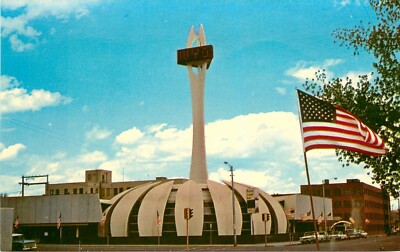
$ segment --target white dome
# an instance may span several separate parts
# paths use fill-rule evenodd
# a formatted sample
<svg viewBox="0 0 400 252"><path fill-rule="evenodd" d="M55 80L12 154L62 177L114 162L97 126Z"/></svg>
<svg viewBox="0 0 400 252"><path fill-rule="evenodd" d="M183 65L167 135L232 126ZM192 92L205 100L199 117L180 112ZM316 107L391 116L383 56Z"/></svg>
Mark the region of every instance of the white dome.
<svg viewBox="0 0 400 252"><path fill-rule="evenodd" d="M219 237L233 236L232 190L229 182L224 181L224 185L207 179L207 184L198 184L192 180L182 179L149 182L130 189L117 195L108 202L109 206L103 213L103 217L99 227L99 236L105 236L127 238L139 241L146 237L177 238L186 236L186 221L184 217L184 208L193 208L193 216L188 223L189 227L188 234L192 237L199 237L213 235L216 242ZM255 235L264 235L264 223L262 219L262 213L269 213L272 219L266 223L267 234L282 234L287 233L287 221L285 213L279 203L272 197L263 191L259 190L258 201L258 213L247 214L246 190L254 187L235 182L235 213L236 235L240 236Z"/></svg>

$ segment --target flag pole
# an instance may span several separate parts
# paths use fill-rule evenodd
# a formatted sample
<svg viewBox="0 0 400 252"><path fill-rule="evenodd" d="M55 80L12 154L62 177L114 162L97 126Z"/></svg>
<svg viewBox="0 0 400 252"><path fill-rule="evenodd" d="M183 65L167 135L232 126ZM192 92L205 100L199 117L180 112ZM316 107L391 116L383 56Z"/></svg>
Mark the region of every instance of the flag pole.
<svg viewBox="0 0 400 252"><path fill-rule="evenodd" d="M305 164L306 172L308 187L309 195L310 199L312 216L314 227L314 231L316 239L316 243L317 251L319 251L319 244L317 228L315 217L313 200L312 195L312 188L311 186L309 173L308 164L306 152L304 144L304 134L302 126L302 112L300 108L300 102L298 94L298 89L296 88L297 97L299 112L298 110L299 120L300 130L302 139L303 151L304 160Z"/></svg>
<svg viewBox="0 0 400 252"><path fill-rule="evenodd" d="M314 227L314 231L316 239L316 243L317 251L319 251L319 244L317 228L316 221L315 217L313 200L312 193L312 188L310 183L310 179L308 165L306 153L305 151L303 152L304 156L305 166L306 170L306 174L307 178L309 195L311 206L312 218Z"/></svg>

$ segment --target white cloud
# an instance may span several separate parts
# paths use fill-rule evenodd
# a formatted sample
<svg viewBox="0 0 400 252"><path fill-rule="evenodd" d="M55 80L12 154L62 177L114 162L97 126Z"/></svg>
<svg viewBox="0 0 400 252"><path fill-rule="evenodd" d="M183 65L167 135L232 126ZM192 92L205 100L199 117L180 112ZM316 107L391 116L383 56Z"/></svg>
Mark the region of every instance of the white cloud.
<svg viewBox="0 0 400 252"><path fill-rule="evenodd" d="M348 73L341 77L341 79L345 80L348 77L352 82L352 86L356 87L359 80L360 79L359 76L364 76L365 74L368 78L368 80L371 80L373 76L372 76L370 72L363 72L349 71Z"/></svg>
<svg viewBox="0 0 400 252"><path fill-rule="evenodd" d="M116 137L116 142L123 145L131 144L135 142L140 139L143 135L143 134L140 130L135 127L132 128L123 132Z"/></svg>
<svg viewBox="0 0 400 252"><path fill-rule="evenodd" d="M259 158L260 155L268 155L268 151L287 151L290 153L301 153L301 139L297 116L296 114L285 112L272 112L266 113L253 114L238 116L229 120L221 120L209 123L205 127L207 157L236 158ZM162 124L149 127L143 132L136 128L133 128L120 134L117 138L117 143L124 144L116 154L117 158L138 162L178 162L190 159L192 144L192 127L181 130ZM135 146L127 146L131 143L135 143Z"/></svg>
<svg viewBox="0 0 400 252"><path fill-rule="evenodd" d="M242 158L259 155L261 153L266 153L272 150L290 149L291 152L296 151L301 151L301 139L297 115L289 112L271 112L267 113L251 114L233 118L229 120L218 121L210 123L206 126L206 139L207 153L211 155L227 157L242 157Z"/></svg>
<svg viewBox="0 0 400 252"><path fill-rule="evenodd" d="M234 169L234 182L240 183L253 186L261 189L271 194L276 193L295 193L299 191L299 187L297 183L289 176L289 177L282 173L277 170L271 173L271 170L260 170L244 169L238 168L240 169ZM217 172L213 172L209 174L209 179L216 181L231 181L230 173L227 169L219 168Z"/></svg>
<svg viewBox="0 0 400 252"><path fill-rule="evenodd" d="M81 155L80 159L79 157L79 162L84 163L92 164L93 163L98 163L103 162L107 160L107 156L102 152L100 151L95 151Z"/></svg>
<svg viewBox="0 0 400 252"><path fill-rule="evenodd" d="M17 157L20 151L26 149L26 146L22 144L18 143L18 144L11 145L7 147L5 147L2 143L0 146L0 161L11 159Z"/></svg>
<svg viewBox="0 0 400 252"><path fill-rule="evenodd" d="M21 52L33 49L34 48L34 44L30 42L29 43L25 43L21 40L19 39L17 35L14 34L10 36L9 40L11 44L11 46L14 51Z"/></svg>
<svg viewBox="0 0 400 252"><path fill-rule="evenodd" d="M60 0L54 1L32 0L2 0L2 11L3 15L7 11L14 11L18 10L22 13L17 16L2 16L0 21L1 25L1 34L4 38L8 37L13 50L21 52L33 49L37 45L42 32L38 31L30 25L35 20L49 17L53 17L67 21L72 16L79 19L89 13L89 8L98 3L100 0L87 0L83 1L77 0ZM50 28L50 33L52 32L54 28Z"/></svg>
<svg viewBox="0 0 400 252"><path fill-rule="evenodd" d="M13 89L18 87L20 84L16 78L11 76L4 75L0 75L0 91L5 91L9 89Z"/></svg>
<svg viewBox="0 0 400 252"><path fill-rule="evenodd" d="M278 87L276 89L278 93L282 95L286 95L286 88Z"/></svg>
<svg viewBox="0 0 400 252"><path fill-rule="evenodd" d="M36 111L49 106L56 106L62 104L68 104L73 100L69 97L65 97L58 92L52 92L41 89L39 90L32 90L31 92L18 86L22 85L13 77L2 75L1 78L1 83L0 104L0 113L12 113L33 110L31 111Z"/></svg>
<svg viewBox="0 0 400 252"><path fill-rule="evenodd" d="M327 68L343 63L343 60L339 59L327 59L321 64L316 63L312 62L301 61L297 62L295 67L291 68L286 71L286 74L295 78L299 80L304 80L307 78L311 79L315 78L315 73L319 70L325 69L325 73L328 79L332 78L335 75L330 71Z"/></svg>
<svg viewBox="0 0 400 252"><path fill-rule="evenodd" d="M121 181L125 180L124 176L124 172L123 170L124 164L119 160L110 160L103 163L99 166L99 169L102 169L112 171L112 180L115 181Z"/></svg>
<svg viewBox="0 0 400 252"><path fill-rule="evenodd" d="M295 67L291 68L286 71L286 75L293 77L301 81L303 81L308 78L309 79L315 79L315 72L325 70L325 72L327 79L331 79L337 77L334 72L332 72L329 68L343 63L344 61L341 59L328 59L323 62L324 63L318 64L319 63L301 61L297 62ZM352 82L352 84L355 88L360 78L359 76L367 75L369 80L373 79L372 78L371 72L361 71L350 71L338 78L344 80L348 77Z"/></svg>
<svg viewBox="0 0 400 252"><path fill-rule="evenodd" d="M47 165L46 170L51 172L52 173L57 172L59 168L60 164L60 162L53 162L55 163L51 163Z"/></svg>
<svg viewBox="0 0 400 252"><path fill-rule="evenodd" d="M95 125L90 131L85 134L86 139L91 140L100 140L105 139L109 136L110 136L112 132L106 129L102 129L98 126L100 125Z"/></svg>
<svg viewBox="0 0 400 252"><path fill-rule="evenodd" d="M302 167L302 153L301 139L297 115L286 112L271 112L238 116L227 120L220 120L209 123L205 126L207 160L212 163L214 159L222 163L222 160L248 160L246 167L239 167L238 176L240 182L253 184L278 193L281 186L278 181L285 181L285 192L295 189L295 181L289 181L288 174L293 167ZM163 124L159 124L147 127L140 139L136 141L134 146L130 145L123 145L117 152L113 163L107 162L100 168L109 167L116 163L130 169L124 172L129 173L137 179L143 177L145 173L157 176L178 177L187 177L189 173L192 143L192 126L182 130ZM214 165L209 165L210 175L210 179L220 180L220 170L216 174ZM302 168L293 174L300 178ZM284 160L281 159L284 152Z"/></svg>

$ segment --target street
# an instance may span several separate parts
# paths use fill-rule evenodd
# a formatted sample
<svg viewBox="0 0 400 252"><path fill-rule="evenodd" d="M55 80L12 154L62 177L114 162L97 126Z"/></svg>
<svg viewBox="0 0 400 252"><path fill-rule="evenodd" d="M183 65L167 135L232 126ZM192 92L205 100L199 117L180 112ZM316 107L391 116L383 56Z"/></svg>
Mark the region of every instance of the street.
<svg viewBox="0 0 400 252"><path fill-rule="evenodd" d="M325 243L320 243L320 251L400 251L400 236L382 236L378 237L374 236L366 239L360 239L341 241L333 241ZM65 245L43 244L38 244L38 251L79 251L79 249L82 251L186 251L186 245L85 245ZM268 243L266 248L264 244L240 244L236 247L229 245L189 245L189 250L192 251L313 251L317 250L316 244L301 244L298 242L285 242L281 243Z"/></svg>

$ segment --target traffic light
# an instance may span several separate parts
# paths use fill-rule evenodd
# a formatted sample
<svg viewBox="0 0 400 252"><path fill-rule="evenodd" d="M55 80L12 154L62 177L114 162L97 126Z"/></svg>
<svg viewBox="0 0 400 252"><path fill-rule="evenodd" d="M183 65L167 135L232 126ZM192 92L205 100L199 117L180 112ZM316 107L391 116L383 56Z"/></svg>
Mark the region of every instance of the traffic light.
<svg viewBox="0 0 400 252"><path fill-rule="evenodd" d="M184 219L187 220L188 220L188 214L189 210L188 212L189 208L184 208Z"/></svg>
<svg viewBox="0 0 400 252"><path fill-rule="evenodd" d="M263 213L262 215L262 219L265 223L266 222L270 220L270 214L268 213Z"/></svg>
<svg viewBox="0 0 400 252"><path fill-rule="evenodd" d="M191 219L193 216L193 209L189 208L184 208L184 219L187 220Z"/></svg>

